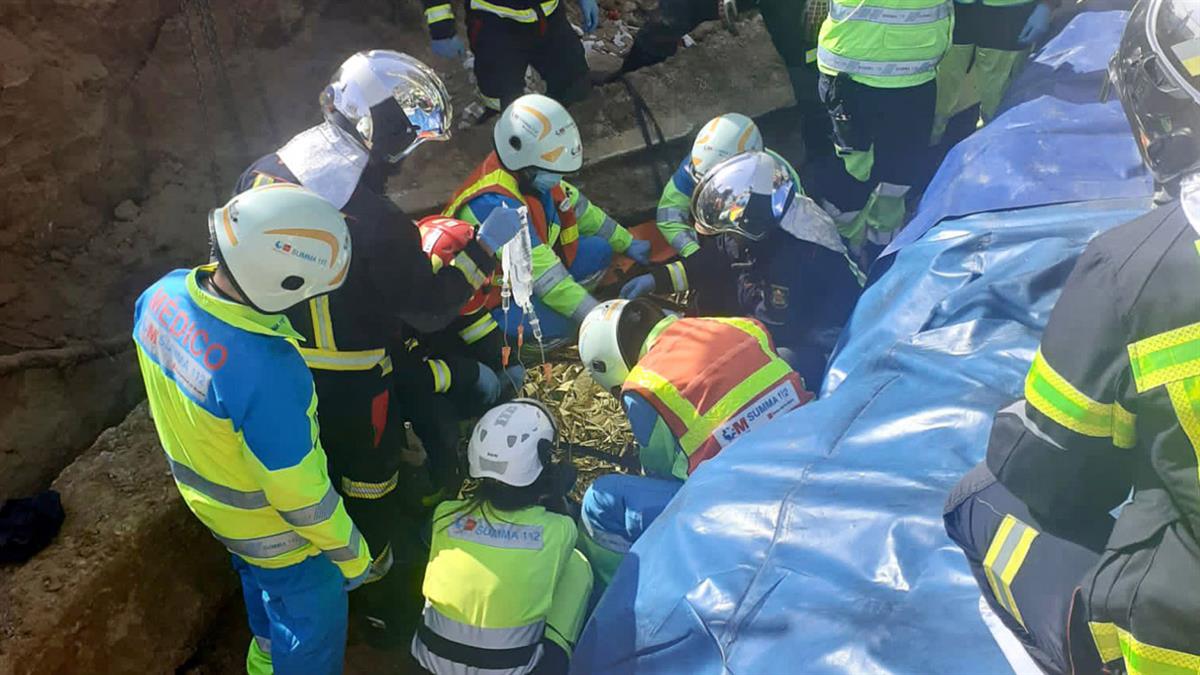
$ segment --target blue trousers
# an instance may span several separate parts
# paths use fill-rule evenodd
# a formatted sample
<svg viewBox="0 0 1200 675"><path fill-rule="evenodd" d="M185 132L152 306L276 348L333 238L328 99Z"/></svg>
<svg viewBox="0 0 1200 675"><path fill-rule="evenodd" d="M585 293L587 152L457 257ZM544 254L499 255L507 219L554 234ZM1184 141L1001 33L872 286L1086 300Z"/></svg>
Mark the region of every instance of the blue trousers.
<svg viewBox="0 0 1200 675"><path fill-rule="evenodd" d="M641 535L662 512L684 483L675 479L662 479L620 474L607 474L596 479L584 494L581 507L581 519L583 527L580 538L580 547L592 562L598 586L607 586L624 555Z"/></svg>
<svg viewBox="0 0 1200 675"><path fill-rule="evenodd" d="M279 569L266 569L249 564L237 556L233 556L233 565L241 579L244 600L253 637L247 656L247 672L251 675L265 675L273 672L282 675L335 675L342 673L347 632L348 598L342 573L325 556L314 556L299 564Z"/></svg>
<svg viewBox="0 0 1200 675"><path fill-rule="evenodd" d="M594 236L585 236L579 238L576 258L568 268L568 272L574 279L590 291L596 286L611 264L613 251L608 241ZM576 326L570 317L560 314L535 297L533 303L543 334L543 339L548 345L552 342L559 342L573 338ZM493 317L511 338L517 336L517 326L524 324L525 341L532 344L534 340L532 330L521 309L513 303L506 314L502 308L493 309Z"/></svg>

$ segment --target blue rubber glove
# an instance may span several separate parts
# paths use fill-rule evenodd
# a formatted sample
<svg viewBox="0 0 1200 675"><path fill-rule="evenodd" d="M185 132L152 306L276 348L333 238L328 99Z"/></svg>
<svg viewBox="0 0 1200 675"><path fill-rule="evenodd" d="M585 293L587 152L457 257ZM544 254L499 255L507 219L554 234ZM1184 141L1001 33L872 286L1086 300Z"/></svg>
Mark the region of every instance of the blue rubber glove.
<svg viewBox="0 0 1200 675"><path fill-rule="evenodd" d="M579 0L583 24L582 28L585 33L591 33L598 27L599 21L599 8L596 0Z"/></svg>
<svg viewBox="0 0 1200 675"><path fill-rule="evenodd" d="M465 47L460 37L456 35L448 38L432 40L431 45L432 50L435 55L445 59L461 60L465 54Z"/></svg>
<svg viewBox="0 0 1200 675"><path fill-rule="evenodd" d="M649 265L650 261L651 243L645 240L633 239L629 246L624 253L628 257L643 265Z"/></svg>
<svg viewBox="0 0 1200 675"><path fill-rule="evenodd" d="M501 247L514 237L520 230L522 225L518 210L504 206L498 206L491 211L479 228L477 236L480 241L494 253L499 251Z"/></svg>
<svg viewBox="0 0 1200 675"><path fill-rule="evenodd" d="M656 291L656 283L652 274L646 274L635 277L626 283L622 288L620 292L620 297L624 299L633 299Z"/></svg>
<svg viewBox="0 0 1200 675"><path fill-rule="evenodd" d="M1025 24L1018 37L1019 44L1029 46L1040 42L1046 35L1050 28L1052 12L1049 6L1039 1Z"/></svg>

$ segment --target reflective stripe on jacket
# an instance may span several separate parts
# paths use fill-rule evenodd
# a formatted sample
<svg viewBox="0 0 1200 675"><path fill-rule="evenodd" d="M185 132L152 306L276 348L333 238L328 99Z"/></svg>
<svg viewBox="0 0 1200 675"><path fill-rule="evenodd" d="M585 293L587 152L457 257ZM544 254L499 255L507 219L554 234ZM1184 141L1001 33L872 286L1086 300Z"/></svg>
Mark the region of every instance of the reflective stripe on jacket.
<svg viewBox="0 0 1200 675"><path fill-rule="evenodd" d="M756 320L731 318L688 318L671 321L649 340L649 349L630 373L623 384L622 393L633 392L643 397L655 408L674 434L687 458L689 476L701 462L714 456L746 432L811 400L812 395L804 390L801 378L776 352L769 333Z"/></svg>
<svg viewBox="0 0 1200 675"><path fill-rule="evenodd" d="M222 300L199 289L198 278L213 268L173 271L144 292L136 303L134 338L152 415L171 471L187 505L229 550L254 565L269 568L286 567L323 552L348 578L362 575L370 561L366 544L355 527L327 476L326 457L318 438L316 399L311 375L292 343L300 338L284 315L265 315L246 306Z"/></svg>
<svg viewBox="0 0 1200 675"><path fill-rule="evenodd" d="M831 0L830 11L821 28L818 40L817 58L820 71L829 75L845 73L853 79L869 86L884 88L913 87L935 79L937 66L950 45L953 28L953 0Z"/></svg>
<svg viewBox="0 0 1200 675"><path fill-rule="evenodd" d="M473 668L519 675L530 672L541 658L543 634L555 589L573 552L577 534L575 523L566 516L551 513L539 506L512 512L499 512L486 504L467 512L467 501L453 501L441 503L435 511L433 537L422 589L427 601L422 627L413 641L413 656L430 672L474 672Z"/></svg>

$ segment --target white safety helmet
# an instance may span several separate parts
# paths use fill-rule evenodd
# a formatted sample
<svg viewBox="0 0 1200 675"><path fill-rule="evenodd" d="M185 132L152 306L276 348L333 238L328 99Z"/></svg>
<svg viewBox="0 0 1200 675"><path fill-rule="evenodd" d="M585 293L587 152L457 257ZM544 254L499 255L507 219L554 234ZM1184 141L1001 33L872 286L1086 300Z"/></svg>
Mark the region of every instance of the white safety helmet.
<svg viewBox="0 0 1200 675"><path fill-rule="evenodd" d="M448 140L451 136L453 112L451 102L443 83L434 71L422 62L406 54L390 50L373 50L356 53L344 62L320 96L322 111L327 120L351 133L366 150L390 163L396 163L409 154L423 142ZM388 100L395 101L395 106L380 106Z"/></svg>
<svg viewBox="0 0 1200 675"><path fill-rule="evenodd" d="M333 291L341 286L348 272L351 256L351 240L344 216L331 204L319 196L299 186L287 183L276 183L259 187L236 195L225 206L210 211L209 228L218 260L236 288L252 307L264 313L278 313L312 297Z"/></svg>
<svg viewBox="0 0 1200 675"><path fill-rule="evenodd" d="M557 101L539 94L529 94L519 98L506 108L495 125L493 135L495 149L503 166L510 171L532 168L559 174L568 174L579 170L583 163L581 138L575 122L567 110Z"/></svg>
<svg viewBox="0 0 1200 675"><path fill-rule="evenodd" d="M694 179L700 180L712 167L733 156L750 151L761 151L764 147L762 135L753 120L746 116L738 113L726 113L710 120L697 135L691 150L691 159L688 169Z"/></svg>
<svg viewBox="0 0 1200 675"><path fill-rule="evenodd" d="M645 344L646 338L654 327L668 315L662 309L647 299L626 300L619 299L603 302L592 309L581 324L578 342L579 353L586 370L595 382L606 390L612 391L621 387L640 356Z"/></svg>
<svg viewBox="0 0 1200 675"><path fill-rule="evenodd" d="M473 429L468 446L469 475L473 478L490 478L514 487L525 487L534 483L551 460L551 453L558 443L558 431L554 419L546 407L536 400L519 398L490 409L480 419Z"/></svg>

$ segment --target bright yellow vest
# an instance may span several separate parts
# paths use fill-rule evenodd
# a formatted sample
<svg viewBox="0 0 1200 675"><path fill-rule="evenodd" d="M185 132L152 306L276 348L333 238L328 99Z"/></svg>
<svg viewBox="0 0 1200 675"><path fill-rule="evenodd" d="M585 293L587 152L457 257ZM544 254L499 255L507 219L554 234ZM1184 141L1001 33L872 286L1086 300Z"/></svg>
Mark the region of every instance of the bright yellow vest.
<svg viewBox="0 0 1200 675"><path fill-rule="evenodd" d="M873 87L896 88L916 86L935 79L937 65L951 44L953 25L953 2L947 0L831 0L830 11L821 28L818 41L817 59L820 72L830 75L846 73L854 80Z"/></svg>

